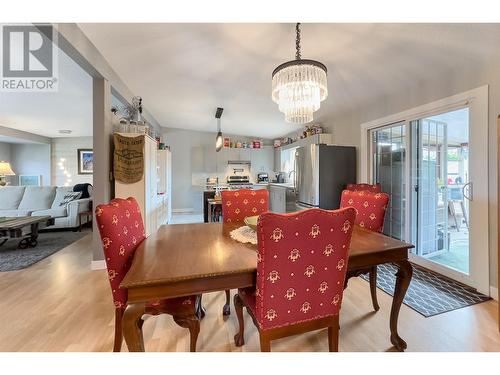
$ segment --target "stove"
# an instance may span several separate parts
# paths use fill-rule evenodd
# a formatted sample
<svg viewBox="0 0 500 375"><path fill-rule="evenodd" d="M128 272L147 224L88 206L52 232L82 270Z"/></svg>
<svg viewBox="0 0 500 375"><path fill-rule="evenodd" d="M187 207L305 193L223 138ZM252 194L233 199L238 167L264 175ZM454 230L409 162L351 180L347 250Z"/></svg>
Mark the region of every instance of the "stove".
<svg viewBox="0 0 500 375"><path fill-rule="evenodd" d="M227 177L227 183L232 186L233 185L251 185L249 176L239 175L232 175Z"/></svg>

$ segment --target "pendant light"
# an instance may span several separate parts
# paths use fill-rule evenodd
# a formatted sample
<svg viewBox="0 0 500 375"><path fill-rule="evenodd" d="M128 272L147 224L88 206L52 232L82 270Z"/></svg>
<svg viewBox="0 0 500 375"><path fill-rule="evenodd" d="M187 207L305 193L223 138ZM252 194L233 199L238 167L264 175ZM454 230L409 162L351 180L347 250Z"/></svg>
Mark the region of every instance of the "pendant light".
<svg viewBox="0 0 500 375"><path fill-rule="evenodd" d="M285 114L285 120L290 123L301 124L308 123L313 120L313 113L320 108L320 102L326 99L328 94L327 87L327 69L325 65L318 61L301 58L301 46L300 23L296 23L296 56L295 60L288 61L278 66L272 73L272 100L279 105L279 110Z"/></svg>
<svg viewBox="0 0 500 375"><path fill-rule="evenodd" d="M223 110L223 108L218 107L216 111L215 117L217 120L217 129L218 131L216 137L216 142L215 144L216 148L216 152L218 152L222 149L223 145L223 138L221 130L221 118Z"/></svg>

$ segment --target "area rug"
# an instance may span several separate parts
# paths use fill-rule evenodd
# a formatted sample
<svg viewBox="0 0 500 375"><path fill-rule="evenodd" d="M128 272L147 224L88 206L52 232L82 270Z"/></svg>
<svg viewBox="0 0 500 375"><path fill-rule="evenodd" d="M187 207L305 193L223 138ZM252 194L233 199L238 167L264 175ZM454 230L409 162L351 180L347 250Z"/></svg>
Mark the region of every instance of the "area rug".
<svg viewBox="0 0 500 375"><path fill-rule="evenodd" d="M433 272L422 267L412 264L413 268L413 274L411 282L404 299L403 303L424 316L429 317L476 304L487 301L491 298L482 294L470 287ZM397 267L391 263L378 266L377 279L377 287L392 296L394 293L394 289L396 277ZM362 278L369 282L368 275L361 275Z"/></svg>
<svg viewBox="0 0 500 375"><path fill-rule="evenodd" d="M19 239L9 239L4 245L0 246L0 272L11 271L23 269L28 267L53 254L87 235L90 232L77 232L61 231L59 232L45 232L39 233L38 240L38 245L34 248L18 249Z"/></svg>

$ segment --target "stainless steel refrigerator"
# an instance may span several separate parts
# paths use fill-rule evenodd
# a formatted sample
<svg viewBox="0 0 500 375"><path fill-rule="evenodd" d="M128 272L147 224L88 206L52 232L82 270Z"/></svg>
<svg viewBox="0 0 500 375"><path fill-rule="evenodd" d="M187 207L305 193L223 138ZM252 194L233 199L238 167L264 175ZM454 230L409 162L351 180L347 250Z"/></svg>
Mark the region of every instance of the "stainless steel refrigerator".
<svg viewBox="0 0 500 375"><path fill-rule="evenodd" d="M325 209L338 209L340 202L341 192L344 190L347 184L356 182L356 147L344 146L314 145L297 148L295 152L295 177L294 184L296 195L296 202L297 210L306 208L317 207Z"/></svg>

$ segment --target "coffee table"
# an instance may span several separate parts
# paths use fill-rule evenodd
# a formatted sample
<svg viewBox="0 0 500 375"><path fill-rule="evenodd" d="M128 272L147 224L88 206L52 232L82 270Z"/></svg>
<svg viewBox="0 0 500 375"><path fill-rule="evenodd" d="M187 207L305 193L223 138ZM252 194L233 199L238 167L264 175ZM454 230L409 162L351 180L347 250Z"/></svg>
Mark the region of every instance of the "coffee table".
<svg viewBox="0 0 500 375"><path fill-rule="evenodd" d="M20 238L21 240L18 245L21 250L29 247L33 248L37 245L37 241L39 230L54 224L54 219L49 216L29 216L25 217L0 217L0 247L9 239L16 238Z"/></svg>

